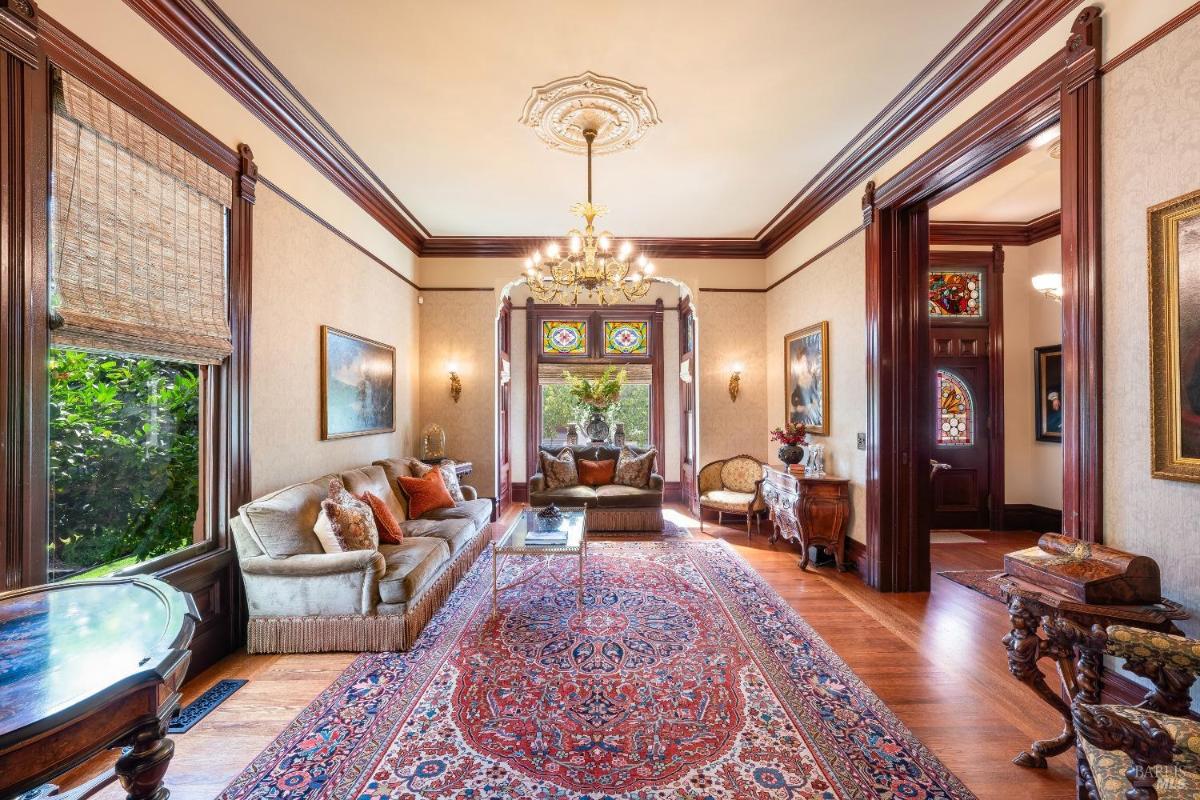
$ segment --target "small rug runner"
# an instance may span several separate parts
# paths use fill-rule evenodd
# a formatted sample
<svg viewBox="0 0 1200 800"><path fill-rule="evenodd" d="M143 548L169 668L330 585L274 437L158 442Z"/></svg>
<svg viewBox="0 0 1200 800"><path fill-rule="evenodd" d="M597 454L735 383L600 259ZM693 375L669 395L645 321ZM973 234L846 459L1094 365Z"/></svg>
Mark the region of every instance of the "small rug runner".
<svg viewBox="0 0 1200 800"><path fill-rule="evenodd" d="M983 539L958 531L931 531L930 536L930 544L980 544L985 543Z"/></svg>
<svg viewBox="0 0 1200 800"><path fill-rule="evenodd" d="M937 574L951 581L981 594L989 598L1000 602L1004 602L999 589L990 579L998 575L1003 574L1003 570L994 569L990 570L962 570L937 572Z"/></svg>
<svg viewBox="0 0 1200 800"><path fill-rule="evenodd" d="M491 613L491 558L482 556L408 653L363 654L223 792L223 800L462 798L564 800L687 798L888 798L965 800L974 796L916 738L761 577L724 542L596 542L587 549L584 614L577 609L573 558L553 559L546 570L509 558L500 577L507 582L532 569L523 590L501 595L499 613Z"/></svg>

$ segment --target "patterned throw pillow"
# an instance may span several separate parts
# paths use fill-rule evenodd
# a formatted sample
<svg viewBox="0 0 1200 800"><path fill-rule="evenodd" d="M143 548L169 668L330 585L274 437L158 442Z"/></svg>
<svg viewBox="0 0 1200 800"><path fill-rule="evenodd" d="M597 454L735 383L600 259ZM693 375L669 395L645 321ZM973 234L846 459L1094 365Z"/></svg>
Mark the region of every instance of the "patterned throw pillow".
<svg viewBox="0 0 1200 800"><path fill-rule="evenodd" d="M407 500L409 516L417 519L432 510L453 508L455 504L446 487L441 470L431 469L422 477L399 477L398 483Z"/></svg>
<svg viewBox="0 0 1200 800"><path fill-rule="evenodd" d="M335 478L330 481L328 498L321 502L321 512L313 529L326 553L334 553L355 550L378 550L379 537L371 506L346 490L340 479Z"/></svg>
<svg viewBox="0 0 1200 800"><path fill-rule="evenodd" d="M371 492L365 492L357 497L368 504L371 508L378 532L380 542L384 544L398 544L403 540L404 534L399 522L383 500Z"/></svg>
<svg viewBox="0 0 1200 800"><path fill-rule="evenodd" d="M445 485L452 499L457 503L463 503L465 500L455 466L455 461L446 459L439 463L438 468L441 471Z"/></svg>
<svg viewBox="0 0 1200 800"><path fill-rule="evenodd" d="M543 451L539 453L541 464L541 471L545 478L545 489L550 490L575 486L579 484L577 468L573 452L568 448L564 448L555 456Z"/></svg>
<svg viewBox="0 0 1200 800"><path fill-rule="evenodd" d="M639 455L626 446L623 447L617 460L614 483L637 488L647 488L654 469L657 453L656 449L651 447L644 453Z"/></svg>

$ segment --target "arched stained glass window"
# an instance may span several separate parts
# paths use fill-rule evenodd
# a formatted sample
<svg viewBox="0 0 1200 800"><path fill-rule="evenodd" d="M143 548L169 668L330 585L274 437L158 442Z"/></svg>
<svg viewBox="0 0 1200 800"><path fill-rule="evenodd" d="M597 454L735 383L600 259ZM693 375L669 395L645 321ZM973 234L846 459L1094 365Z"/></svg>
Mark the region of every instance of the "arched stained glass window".
<svg viewBox="0 0 1200 800"><path fill-rule="evenodd" d="M967 446L974 443L974 400L965 382L959 376L947 370L938 369L936 373L936 390L938 403L937 416L937 445L950 446Z"/></svg>

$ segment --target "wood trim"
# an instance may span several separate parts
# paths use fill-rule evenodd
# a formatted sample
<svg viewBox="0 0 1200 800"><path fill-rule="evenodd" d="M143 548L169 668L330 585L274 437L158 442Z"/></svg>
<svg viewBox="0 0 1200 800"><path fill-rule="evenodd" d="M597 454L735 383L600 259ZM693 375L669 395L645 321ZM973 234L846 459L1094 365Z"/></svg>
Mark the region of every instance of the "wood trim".
<svg viewBox="0 0 1200 800"><path fill-rule="evenodd" d="M988 421L989 445L989 523L992 530L1003 530L1005 513L1005 422L1006 418L1005 393L1004 332L1004 278L1005 256L1003 248L1000 244L993 244L990 256L990 280L988 320L988 333L989 407L990 417Z"/></svg>
<svg viewBox="0 0 1200 800"><path fill-rule="evenodd" d="M1101 68L1101 74L1109 73L1195 17L1200 14L1200 1L1192 5L1132 45L1103 64Z"/></svg>
<svg viewBox="0 0 1200 800"><path fill-rule="evenodd" d="M1003 530L1024 530L1040 532L1062 532L1062 511L1034 504L1004 504Z"/></svg>
<svg viewBox="0 0 1200 800"><path fill-rule="evenodd" d="M867 572L868 556L868 550L867 545L858 541L847 537L845 541L845 555L847 563L853 565L859 575L865 576Z"/></svg>
<svg viewBox="0 0 1200 800"><path fill-rule="evenodd" d="M658 455L659 469L665 472L666 451L665 446L666 433L665 414L665 401L666 387L664 383L665 356L664 349L664 301L660 298L655 302L651 328L652 373L651 414L652 435Z"/></svg>
<svg viewBox="0 0 1200 800"><path fill-rule="evenodd" d="M930 221L930 245L993 245L1028 246L1060 234L1061 211L1055 211L1023 223L999 222Z"/></svg>
<svg viewBox="0 0 1200 800"><path fill-rule="evenodd" d="M861 143L848 153L849 146L830 161L759 235L769 256L910 143L1066 15L1075 4L1072 0L1032 0L1028 2L1011 4L984 25L975 36L953 55L948 55L977 28L995 4L990 4L966 26L918 77L929 75L934 64L945 62L914 94L910 83L855 139Z"/></svg>
<svg viewBox="0 0 1200 800"><path fill-rule="evenodd" d="M683 494L682 483L679 481L664 481L663 503L683 503Z"/></svg>
<svg viewBox="0 0 1200 800"><path fill-rule="evenodd" d="M1100 220L1098 202L1098 87L1094 48L1099 36L1099 8L1091 7L1077 17L1068 45L881 186L868 191L863 204L870 221L867 238L867 306L868 440L867 495L868 583L882 591L923 591L929 589L929 441L920 422L929 402L928 316L924 302L924 280L929 261L927 207L973 180L973 176L1061 119L1064 155L1062 224L1064 282L1069 286L1065 306L1074 303L1072 291L1083 274L1089 295L1076 306L1080 331L1086 331L1087 347L1077 349L1072 357L1090 381L1075 383L1080 425L1063 429L1089 457L1064 460L1064 488L1078 486L1080 516L1098 521L1100 444L1097 408L1087 396L1098 390L1100 365L1097 248ZM1073 527L1068 513L1063 527L1087 538L1098 537L1098 528L1089 533L1083 522ZM1065 386L1067 398L1074 397L1069 380Z"/></svg>
<svg viewBox="0 0 1200 800"><path fill-rule="evenodd" d="M496 290L492 287L418 287L421 292L495 292Z"/></svg>
<svg viewBox="0 0 1200 800"><path fill-rule="evenodd" d="M761 241L751 238L653 237L636 237L630 239L637 250L655 258L742 259L761 259L767 256ZM484 237L458 236L431 236L423 241L419 253L422 258L447 257L474 258L488 258L499 257L519 259L527 256L554 236L506 236Z"/></svg>
<svg viewBox="0 0 1200 800"><path fill-rule="evenodd" d="M511 489L512 493L512 504L523 504L528 503L528 483L524 481L517 482L513 481Z"/></svg>
<svg viewBox="0 0 1200 800"><path fill-rule="evenodd" d="M192 0L125 0L129 6L255 116L295 149L299 154L413 252L419 254L424 235L407 214L402 204L398 205L354 160L353 156L331 139L317 122L298 108L298 103L285 88L272 81L246 53ZM279 74L272 64L270 70Z"/></svg>
<svg viewBox="0 0 1200 800"><path fill-rule="evenodd" d="M525 410L526 414L526 481L538 472L540 395L538 388L538 357L540 353L540 323L533 297L528 297L525 304L526 334L526 376ZM514 482L514 499L516 496L516 483ZM526 487L525 502L529 501ZM521 484L527 487L527 482Z"/></svg>
<svg viewBox="0 0 1200 800"><path fill-rule="evenodd" d="M764 291L768 292L776 288L809 266L817 262L865 229L865 224L852 230L796 267L785 275L767 286Z"/></svg>

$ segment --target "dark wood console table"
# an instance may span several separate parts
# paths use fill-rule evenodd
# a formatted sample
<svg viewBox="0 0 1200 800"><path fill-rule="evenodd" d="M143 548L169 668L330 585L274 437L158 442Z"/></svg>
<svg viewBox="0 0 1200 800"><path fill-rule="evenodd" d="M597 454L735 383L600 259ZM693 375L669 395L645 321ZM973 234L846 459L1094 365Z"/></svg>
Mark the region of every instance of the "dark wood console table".
<svg viewBox="0 0 1200 800"><path fill-rule="evenodd" d="M165 800L169 795L162 782L175 746L166 736L167 723L179 707L181 685L190 659L189 647L199 616L192 596L151 577L139 577L57 584L0 593L0 797L9 798L38 787L104 749L129 746L112 771L71 792L50 795L54 787L42 787L37 796L84 799L118 778L130 799Z"/></svg>
<svg viewBox="0 0 1200 800"><path fill-rule="evenodd" d="M810 561L808 549L812 546L824 547L832 552L838 571L844 571L844 548L850 510L849 480L831 476L816 477L788 471L783 467L769 466L764 468L763 496L770 513L773 530L770 540L772 544L780 538L799 543L804 553L799 563L801 569L806 569Z"/></svg>

